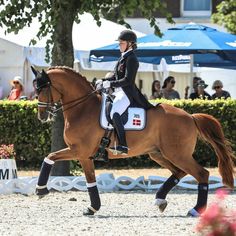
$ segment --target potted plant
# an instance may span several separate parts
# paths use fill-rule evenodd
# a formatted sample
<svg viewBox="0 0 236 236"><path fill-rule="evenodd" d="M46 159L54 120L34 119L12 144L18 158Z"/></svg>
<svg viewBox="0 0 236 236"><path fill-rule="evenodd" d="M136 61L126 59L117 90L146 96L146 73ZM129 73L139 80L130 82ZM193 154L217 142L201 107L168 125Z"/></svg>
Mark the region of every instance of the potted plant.
<svg viewBox="0 0 236 236"><path fill-rule="evenodd" d="M0 147L0 180L5 180L17 178L17 169L15 159L15 155L14 145L12 144L1 144Z"/></svg>

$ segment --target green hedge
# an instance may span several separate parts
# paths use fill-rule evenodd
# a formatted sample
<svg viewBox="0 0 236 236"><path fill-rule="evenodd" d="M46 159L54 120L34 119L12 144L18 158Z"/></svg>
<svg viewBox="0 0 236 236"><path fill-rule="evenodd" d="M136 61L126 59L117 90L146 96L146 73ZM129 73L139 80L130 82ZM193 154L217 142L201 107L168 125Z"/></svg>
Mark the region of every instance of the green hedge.
<svg viewBox="0 0 236 236"><path fill-rule="evenodd" d="M45 156L49 153L50 149L51 141L51 129L50 124L42 124L37 118L37 102L27 101L14 102L12 101L0 101L0 144L14 144L17 156L17 164L21 167L25 167L36 168L40 166L41 162Z"/></svg>
<svg viewBox="0 0 236 236"><path fill-rule="evenodd" d="M37 168L39 167L44 157L50 152L51 134L51 125L47 123L43 125L37 118L37 103L30 101L22 101L18 102L6 101L0 101L0 144L9 144L13 143L15 146L17 157L18 166L22 167ZM194 101L188 100L177 100L173 101L161 100L156 100L151 102L165 102L181 108L192 114L193 113L205 113L210 114L217 118L221 123L225 133L225 135L232 143L234 153L236 149L236 100L232 100L217 100L213 101L195 100ZM111 160L108 164L104 165L103 163L96 163L96 167L103 166L108 168L117 167L151 167L157 165L145 155L143 155L137 158L129 158L125 159ZM194 155L195 159L201 164L205 166L216 166L216 162L215 155L211 147L200 141L199 140Z"/></svg>

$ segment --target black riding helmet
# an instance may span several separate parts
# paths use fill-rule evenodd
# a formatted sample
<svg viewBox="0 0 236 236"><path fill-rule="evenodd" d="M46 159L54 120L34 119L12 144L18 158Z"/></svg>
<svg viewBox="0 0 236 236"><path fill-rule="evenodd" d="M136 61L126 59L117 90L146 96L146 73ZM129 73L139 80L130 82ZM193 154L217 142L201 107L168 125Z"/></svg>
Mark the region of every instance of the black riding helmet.
<svg viewBox="0 0 236 236"><path fill-rule="evenodd" d="M136 35L133 31L129 30L125 30L121 32L118 38L118 40L128 41L129 42L136 43L137 41L137 37Z"/></svg>

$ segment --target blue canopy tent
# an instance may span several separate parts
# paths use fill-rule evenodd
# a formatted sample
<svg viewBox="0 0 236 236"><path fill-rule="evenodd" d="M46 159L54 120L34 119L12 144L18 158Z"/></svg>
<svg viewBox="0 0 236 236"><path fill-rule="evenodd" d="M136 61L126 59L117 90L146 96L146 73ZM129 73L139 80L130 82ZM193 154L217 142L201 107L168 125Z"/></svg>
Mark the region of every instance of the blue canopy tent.
<svg viewBox="0 0 236 236"><path fill-rule="evenodd" d="M160 64L161 58L165 58L168 65L169 64L174 64L189 63L190 59L186 56L193 54L194 56L194 66L225 68L236 69L236 36L228 33L221 32L213 28L201 25L191 23L191 24L184 25L168 29L161 38L153 34L138 38L138 48L136 53L140 61L153 64ZM97 49L91 50L90 55L90 60L97 61L108 61L117 60L120 56L118 44L113 44Z"/></svg>

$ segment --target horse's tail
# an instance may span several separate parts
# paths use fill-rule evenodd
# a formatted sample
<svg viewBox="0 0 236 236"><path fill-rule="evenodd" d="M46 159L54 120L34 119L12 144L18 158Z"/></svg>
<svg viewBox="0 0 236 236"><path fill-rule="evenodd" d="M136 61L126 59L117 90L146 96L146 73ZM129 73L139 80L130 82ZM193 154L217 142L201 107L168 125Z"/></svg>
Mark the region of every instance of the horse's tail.
<svg viewBox="0 0 236 236"><path fill-rule="evenodd" d="M194 120L198 130L201 138L206 141L210 143L213 147L217 155L219 172L222 177L223 184L233 189L234 187L234 161L235 157L232 150L231 145L231 144L224 136L223 130L221 126L221 125L217 119L210 115L204 114L199 114L193 114L192 116Z"/></svg>

